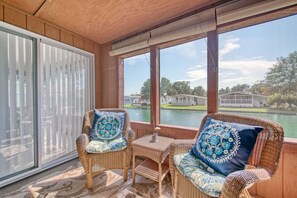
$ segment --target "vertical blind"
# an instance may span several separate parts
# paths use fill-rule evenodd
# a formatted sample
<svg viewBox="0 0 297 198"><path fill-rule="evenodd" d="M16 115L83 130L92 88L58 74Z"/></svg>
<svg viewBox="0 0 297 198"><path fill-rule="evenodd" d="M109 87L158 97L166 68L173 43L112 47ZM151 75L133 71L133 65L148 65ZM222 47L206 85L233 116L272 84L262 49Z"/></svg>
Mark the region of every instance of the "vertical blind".
<svg viewBox="0 0 297 198"><path fill-rule="evenodd" d="M34 85L33 76L33 40L30 38L26 38L5 32L0 30L0 110L0 181L12 174L31 168L35 166L35 152L34 111L34 107L33 103L34 99L34 93L33 89Z"/></svg>
<svg viewBox="0 0 297 198"><path fill-rule="evenodd" d="M41 149L42 163L46 163L62 157L72 152L76 151L75 141L81 132L83 116L86 111L92 108L91 102L92 94L91 92L92 88L92 78L91 57L80 54L64 49L58 48L41 42L40 48L41 52L40 56L41 60L41 103L42 108L41 117L41 136L42 140Z"/></svg>

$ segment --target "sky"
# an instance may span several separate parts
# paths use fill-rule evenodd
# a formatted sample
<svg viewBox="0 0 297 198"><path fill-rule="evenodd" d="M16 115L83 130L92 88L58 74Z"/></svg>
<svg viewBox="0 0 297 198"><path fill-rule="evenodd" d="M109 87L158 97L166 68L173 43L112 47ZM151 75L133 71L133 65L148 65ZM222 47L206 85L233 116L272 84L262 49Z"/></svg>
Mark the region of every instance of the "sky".
<svg viewBox="0 0 297 198"><path fill-rule="evenodd" d="M277 62L277 58L282 57L286 57L291 53L297 50L297 15L292 16L257 25L252 26L225 33L219 35L219 89L233 86L239 84L247 84L252 85L256 82L264 79L266 74L273 65ZM206 77L207 73L207 39L203 38L198 40L169 48L161 49L160 54L160 71L161 77L167 77L172 83L178 81L191 81L191 88L202 85L207 90L207 81ZM150 60L149 53L132 57L124 60L124 95L139 93L144 81L148 79L150 74L149 61Z"/></svg>

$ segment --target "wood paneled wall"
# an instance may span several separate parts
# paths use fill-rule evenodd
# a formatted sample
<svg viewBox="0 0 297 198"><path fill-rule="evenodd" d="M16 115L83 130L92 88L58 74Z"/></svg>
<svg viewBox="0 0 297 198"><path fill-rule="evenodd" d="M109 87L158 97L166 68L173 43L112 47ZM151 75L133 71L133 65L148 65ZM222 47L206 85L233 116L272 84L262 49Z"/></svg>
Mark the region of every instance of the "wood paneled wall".
<svg viewBox="0 0 297 198"><path fill-rule="evenodd" d="M297 140L293 141L286 141L284 144L278 170L272 180L260 183L255 185L251 188L249 190L252 195L257 197L270 198L292 198L296 197L297 193L297 189L295 185L297 184ZM195 136L198 129L194 129L181 127L176 127L170 126L162 125L160 126L161 130L160 135L169 137L177 139L193 139ZM132 122L131 124L132 128L136 134L136 138L142 137L147 134L152 134L152 128L151 124L146 123L142 122Z"/></svg>
<svg viewBox="0 0 297 198"><path fill-rule="evenodd" d="M60 27L50 23L46 21L41 20L33 15L20 11L9 6L0 4L0 20L27 30L47 37L64 43L75 47L89 52L94 53L95 59L95 99L96 97L95 104L96 108L100 108L102 104L101 85L101 64L100 60L101 53L100 46L96 43L64 29ZM111 77L115 79L115 75Z"/></svg>
<svg viewBox="0 0 297 198"><path fill-rule="evenodd" d="M100 92L103 96L99 99L100 101L101 107L108 108L120 107L119 106L119 82L121 82L119 79L119 72L120 70L119 65L119 61L118 57L113 57L109 56L109 52L111 49L111 44L108 44L101 47L101 71L100 69L101 81Z"/></svg>
<svg viewBox="0 0 297 198"><path fill-rule="evenodd" d="M94 53L94 47L98 44L73 33L51 23L42 20L32 15L16 9L9 6L0 4L0 20L19 27L30 31L50 38L64 43L81 49L85 50L89 52Z"/></svg>

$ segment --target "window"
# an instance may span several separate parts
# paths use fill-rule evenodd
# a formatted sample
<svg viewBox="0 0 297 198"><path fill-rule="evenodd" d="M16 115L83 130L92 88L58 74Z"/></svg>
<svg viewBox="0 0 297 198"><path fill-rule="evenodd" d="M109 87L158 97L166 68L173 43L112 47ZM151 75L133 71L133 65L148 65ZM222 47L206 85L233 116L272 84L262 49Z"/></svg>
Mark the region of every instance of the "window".
<svg viewBox="0 0 297 198"><path fill-rule="evenodd" d="M229 32L219 35L219 111L224 112L231 112L246 115L259 117L275 121L279 123L284 127L285 137L297 138L296 124L297 116L297 36L297 15L289 17Z"/></svg>
<svg viewBox="0 0 297 198"><path fill-rule="evenodd" d="M207 105L207 60L207 43L206 38L171 47L160 50L160 120L161 124L165 124L192 127L199 127L202 118L206 115Z"/></svg>
<svg viewBox="0 0 297 198"><path fill-rule="evenodd" d="M88 56L72 52L64 49L41 43L41 74L42 82L41 86L42 106L42 112L41 116L42 126L42 164L56 159L77 150L76 149L75 141L81 132L83 116L86 111L92 108L91 102L92 100L91 90L92 76L91 78L92 71L91 58Z"/></svg>
<svg viewBox="0 0 297 198"><path fill-rule="evenodd" d="M36 158L35 154L36 148L36 135L37 131L35 129L35 109L34 100L36 103L34 96L35 91L33 86L36 86L33 75L34 67L34 43L33 38L26 37L18 34L10 33L0 30L0 110L0 180L32 168L36 166Z"/></svg>
<svg viewBox="0 0 297 198"><path fill-rule="evenodd" d="M149 52L145 54L139 55L124 59L124 107L128 112L131 120L136 121L150 122L150 57Z"/></svg>

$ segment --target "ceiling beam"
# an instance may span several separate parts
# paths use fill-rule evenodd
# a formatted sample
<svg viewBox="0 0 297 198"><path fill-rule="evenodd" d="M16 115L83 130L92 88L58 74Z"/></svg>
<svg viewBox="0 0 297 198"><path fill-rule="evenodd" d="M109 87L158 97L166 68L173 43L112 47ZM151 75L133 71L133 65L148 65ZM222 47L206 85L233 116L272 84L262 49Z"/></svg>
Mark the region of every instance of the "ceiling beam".
<svg viewBox="0 0 297 198"><path fill-rule="evenodd" d="M44 9L45 9L46 5L52 2L52 0L44 0L42 4L40 6L35 12L34 15L35 17L39 17L39 16Z"/></svg>

